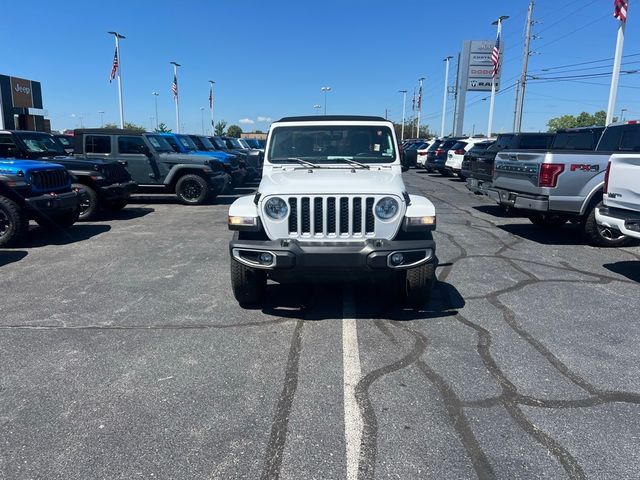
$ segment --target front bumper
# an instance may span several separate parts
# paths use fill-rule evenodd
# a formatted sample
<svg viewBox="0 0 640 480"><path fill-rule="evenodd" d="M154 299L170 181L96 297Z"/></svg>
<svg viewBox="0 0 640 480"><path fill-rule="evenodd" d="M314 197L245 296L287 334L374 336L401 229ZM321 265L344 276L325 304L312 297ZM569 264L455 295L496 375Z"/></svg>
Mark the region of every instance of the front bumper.
<svg viewBox="0 0 640 480"><path fill-rule="evenodd" d="M518 209L542 212L549 212L549 198L545 196L538 196L509 191L507 190L492 187L487 189L487 195L499 204Z"/></svg>
<svg viewBox="0 0 640 480"><path fill-rule="evenodd" d="M596 208L595 214L596 222L600 225L618 230L625 235L633 238L640 239L640 213L628 210L604 206Z"/></svg>
<svg viewBox="0 0 640 480"><path fill-rule="evenodd" d="M225 173L217 173L207 177L207 182L209 186L209 190L211 194L216 195L222 194L232 183L232 179L230 175Z"/></svg>
<svg viewBox="0 0 640 480"><path fill-rule="evenodd" d="M354 276L363 277L376 272L389 273L393 271L416 267L423 264L436 262L435 249L435 241L429 240L394 241L372 239L353 242L301 242L291 239L269 241L255 240L238 240L234 238L229 245L231 257L249 267L277 272L284 271L303 273L333 272L337 281L346 272L350 278ZM396 253L401 253L405 260L400 264L395 264L390 257ZM259 258L262 253L270 254L273 260L269 263L260 263Z"/></svg>
<svg viewBox="0 0 640 480"><path fill-rule="evenodd" d="M138 184L132 180L127 182L115 183L110 185L104 186L100 188L100 192L105 200L113 200L128 199L138 188Z"/></svg>
<svg viewBox="0 0 640 480"><path fill-rule="evenodd" d="M47 194L35 197L31 197L25 198L25 205L28 211L34 214L54 214L71 212L79 208L80 193L74 191L57 194Z"/></svg>

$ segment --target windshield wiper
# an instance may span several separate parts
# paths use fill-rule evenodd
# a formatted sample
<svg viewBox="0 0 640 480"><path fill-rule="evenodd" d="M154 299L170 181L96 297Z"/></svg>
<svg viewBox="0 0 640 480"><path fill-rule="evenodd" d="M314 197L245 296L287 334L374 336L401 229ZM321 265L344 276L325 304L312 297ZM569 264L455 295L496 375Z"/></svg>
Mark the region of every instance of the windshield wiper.
<svg viewBox="0 0 640 480"><path fill-rule="evenodd" d="M339 158L335 158L335 160L341 160L348 164L352 166L357 166L357 167L369 170L371 168L370 165L359 162L356 161L345 157L341 157Z"/></svg>
<svg viewBox="0 0 640 480"><path fill-rule="evenodd" d="M310 161L295 157L290 157L285 159L289 161L294 161L300 164L309 168L322 168L317 164Z"/></svg>

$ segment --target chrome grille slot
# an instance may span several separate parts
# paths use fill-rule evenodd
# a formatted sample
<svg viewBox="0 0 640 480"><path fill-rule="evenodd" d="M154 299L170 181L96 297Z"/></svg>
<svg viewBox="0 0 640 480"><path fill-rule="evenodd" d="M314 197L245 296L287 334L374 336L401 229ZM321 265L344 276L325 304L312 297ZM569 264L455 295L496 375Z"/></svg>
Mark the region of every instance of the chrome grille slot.
<svg viewBox="0 0 640 480"><path fill-rule="evenodd" d="M341 235L349 233L349 199L346 197L341 197L339 203L339 208L340 212L339 217L340 221L339 222L339 232Z"/></svg>
<svg viewBox="0 0 640 480"><path fill-rule="evenodd" d="M336 234L336 199L333 197L328 197L327 200L327 219L326 223L327 227L326 231L327 235Z"/></svg>
<svg viewBox="0 0 640 480"><path fill-rule="evenodd" d="M323 211L323 197L315 197L314 200L313 212L314 222L314 234L324 234L324 223L325 223Z"/></svg>
<svg viewBox="0 0 640 480"><path fill-rule="evenodd" d="M298 230L298 202L297 198L293 197L289 198L289 202L290 212L288 221L289 227L289 232L295 234Z"/></svg>
<svg viewBox="0 0 640 480"><path fill-rule="evenodd" d="M352 230L354 234L358 233L362 233L362 198L354 198L353 203L352 216L353 228Z"/></svg>
<svg viewBox="0 0 640 480"><path fill-rule="evenodd" d="M301 213L300 215L301 219L301 223L300 232L303 234L310 233L311 229L311 220L310 203L310 199L307 197L303 197L301 200Z"/></svg>
<svg viewBox="0 0 640 480"><path fill-rule="evenodd" d="M375 229L374 207L374 198L370 197L366 199L366 219L365 224L366 224L365 228L367 234L374 233Z"/></svg>

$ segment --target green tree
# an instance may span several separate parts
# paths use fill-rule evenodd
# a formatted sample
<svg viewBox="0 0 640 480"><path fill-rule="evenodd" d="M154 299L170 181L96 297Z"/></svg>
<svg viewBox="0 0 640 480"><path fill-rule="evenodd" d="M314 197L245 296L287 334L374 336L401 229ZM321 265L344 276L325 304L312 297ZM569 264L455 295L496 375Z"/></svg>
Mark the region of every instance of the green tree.
<svg viewBox="0 0 640 480"><path fill-rule="evenodd" d="M256 129L254 132L254 133L259 134L263 134L264 132L262 130Z"/></svg>
<svg viewBox="0 0 640 480"><path fill-rule="evenodd" d="M125 129L132 130L139 132L145 132L146 130L145 128L130 122L125 122L124 127ZM106 123L103 128L114 129L119 129L119 125L117 125L114 123Z"/></svg>
<svg viewBox="0 0 640 480"><path fill-rule="evenodd" d="M606 111L597 111L593 115L586 112L581 112L578 116L566 115L550 119L547 124L549 131L554 132L561 129L596 126L602 126L606 125Z"/></svg>
<svg viewBox="0 0 640 480"><path fill-rule="evenodd" d="M547 123L550 132L554 132L558 130L570 128L575 128L577 121L576 117L572 115L565 115L550 119Z"/></svg>
<svg viewBox="0 0 640 480"><path fill-rule="evenodd" d="M218 121L215 125L214 130L216 136L221 136L225 134L225 129L227 125L227 122L223 120L220 120L222 121Z"/></svg>
<svg viewBox="0 0 640 480"><path fill-rule="evenodd" d="M232 125L228 127L227 131L227 135L230 137L240 138L242 133L242 129L238 126L236 125Z"/></svg>
<svg viewBox="0 0 640 480"><path fill-rule="evenodd" d="M606 124L606 113L604 110L600 110L602 111L595 112L593 116L594 120L594 125L601 126L605 126ZM615 118L614 121L616 120Z"/></svg>
<svg viewBox="0 0 640 480"><path fill-rule="evenodd" d="M158 133L171 133L173 129L169 129L165 123L163 122L162 121L154 131Z"/></svg>

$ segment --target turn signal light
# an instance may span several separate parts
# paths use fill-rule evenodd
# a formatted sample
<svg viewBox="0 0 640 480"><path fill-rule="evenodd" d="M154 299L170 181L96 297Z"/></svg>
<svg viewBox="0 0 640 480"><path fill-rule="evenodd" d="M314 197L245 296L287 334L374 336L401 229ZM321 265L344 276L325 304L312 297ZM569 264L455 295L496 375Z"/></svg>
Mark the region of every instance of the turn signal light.
<svg viewBox="0 0 640 480"><path fill-rule="evenodd" d="M436 216L423 216L421 217L407 217L407 226L419 226L436 225Z"/></svg>
<svg viewBox="0 0 640 480"><path fill-rule="evenodd" d="M251 226L257 226L257 217L230 216L228 216L228 225Z"/></svg>
<svg viewBox="0 0 640 480"><path fill-rule="evenodd" d="M542 164L541 167L539 179L539 187L544 187L555 188L557 185L557 181L558 177L564 170L564 164Z"/></svg>

